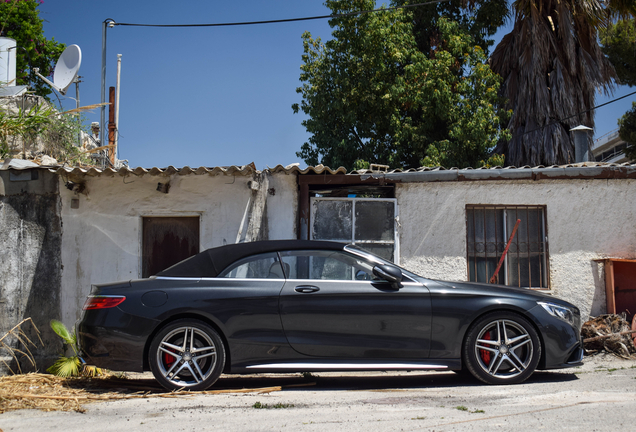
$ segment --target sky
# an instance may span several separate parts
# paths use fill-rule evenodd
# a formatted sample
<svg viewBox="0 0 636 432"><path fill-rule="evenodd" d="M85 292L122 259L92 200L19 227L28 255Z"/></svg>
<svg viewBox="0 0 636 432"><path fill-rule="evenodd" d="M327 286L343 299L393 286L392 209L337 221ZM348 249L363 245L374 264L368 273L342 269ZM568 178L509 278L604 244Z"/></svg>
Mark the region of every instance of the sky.
<svg viewBox="0 0 636 432"><path fill-rule="evenodd" d="M303 50L301 36L306 31L327 41L332 34L327 19L313 21L228 27L180 28L160 28L117 26L107 29L107 69L106 87L116 86L117 54L122 54L118 158L128 160L129 167L185 167L243 165L254 162L258 169L297 163L303 168L307 165L295 154L310 136L301 124L305 115L292 113L292 104L301 102L301 96L297 94ZM45 0L39 7L45 36L69 45L77 44L82 50L80 101L82 106L100 103L101 97L102 23L109 18L119 23L170 24L221 23L271 20L326 15L330 13L321 0L235 0L231 1L191 0L178 1L114 0L103 2L80 0ZM596 110L596 138L617 128L617 119L630 109L636 95ZM610 97L599 95L597 105L629 93L633 89L618 87ZM88 123L101 120L98 109L85 115ZM75 108L75 100L59 96L65 109ZM509 31L510 25L495 36L496 42ZM73 85L66 96L76 96Z"/></svg>

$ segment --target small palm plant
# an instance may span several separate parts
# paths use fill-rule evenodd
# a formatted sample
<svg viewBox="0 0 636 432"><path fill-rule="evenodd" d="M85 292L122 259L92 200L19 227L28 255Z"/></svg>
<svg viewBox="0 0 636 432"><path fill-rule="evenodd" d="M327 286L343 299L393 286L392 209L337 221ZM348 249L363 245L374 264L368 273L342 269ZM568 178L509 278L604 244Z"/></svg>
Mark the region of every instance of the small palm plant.
<svg viewBox="0 0 636 432"><path fill-rule="evenodd" d="M81 376L97 376L103 373L101 369L94 366L90 366L86 364L79 354L79 347L75 331L71 333L62 322L52 319L50 325L54 332L64 340L65 344L71 347L73 354L71 357L61 356L52 366L47 369L48 372L60 377Z"/></svg>

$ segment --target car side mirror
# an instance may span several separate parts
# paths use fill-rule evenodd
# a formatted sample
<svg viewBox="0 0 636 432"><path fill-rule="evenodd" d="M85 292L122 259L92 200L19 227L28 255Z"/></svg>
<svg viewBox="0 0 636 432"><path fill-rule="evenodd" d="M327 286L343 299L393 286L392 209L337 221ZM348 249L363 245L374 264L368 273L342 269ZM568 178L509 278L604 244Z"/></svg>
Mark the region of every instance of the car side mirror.
<svg viewBox="0 0 636 432"><path fill-rule="evenodd" d="M400 288L402 286L400 282L402 281L403 277L401 270L398 267L385 264L378 264L373 267L373 274L379 278L391 283L392 287L396 288Z"/></svg>

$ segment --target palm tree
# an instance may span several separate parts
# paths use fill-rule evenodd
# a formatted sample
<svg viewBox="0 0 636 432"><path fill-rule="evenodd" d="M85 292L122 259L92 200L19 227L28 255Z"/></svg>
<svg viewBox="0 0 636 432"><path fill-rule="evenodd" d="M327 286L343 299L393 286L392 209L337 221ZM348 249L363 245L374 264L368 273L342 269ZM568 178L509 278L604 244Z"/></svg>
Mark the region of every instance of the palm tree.
<svg viewBox="0 0 636 432"><path fill-rule="evenodd" d="M515 19L513 30L503 38L492 54L490 61L492 69L503 77L502 95L507 101L506 108L513 111L508 126L512 133L512 139L499 145L496 152L506 154L506 165L550 165L574 162L572 134L568 130L580 124L594 128L594 114L590 109L594 106L596 93L600 88L609 94L616 78L614 69L599 47L596 30L615 16L634 15L635 0L516 0L513 4Z"/></svg>

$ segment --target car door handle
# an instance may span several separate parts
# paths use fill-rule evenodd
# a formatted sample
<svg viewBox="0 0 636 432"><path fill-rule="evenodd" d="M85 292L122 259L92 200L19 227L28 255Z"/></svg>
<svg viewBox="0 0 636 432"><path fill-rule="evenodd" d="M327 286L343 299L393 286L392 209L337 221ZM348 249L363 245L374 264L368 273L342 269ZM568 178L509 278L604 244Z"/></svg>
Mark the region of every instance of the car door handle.
<svg viewBox="0 0 636 432"><path fill-rule="evenodd" d="M308 286L299 286L295 287L295 291L301 293L311 293L319 291L319 288L315 286L310 286L306 285Z"/></svg>

